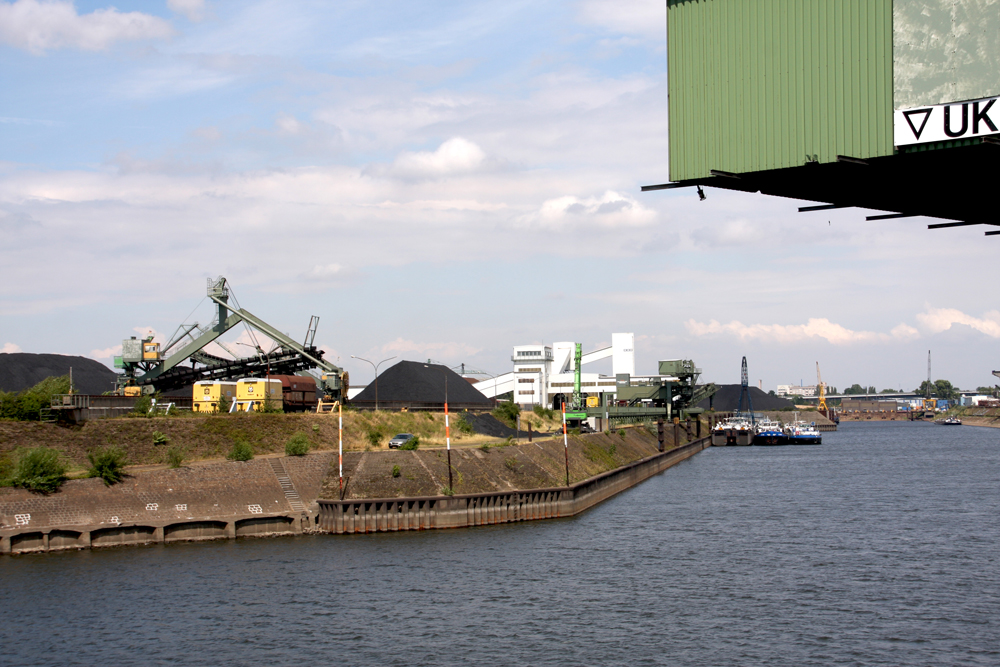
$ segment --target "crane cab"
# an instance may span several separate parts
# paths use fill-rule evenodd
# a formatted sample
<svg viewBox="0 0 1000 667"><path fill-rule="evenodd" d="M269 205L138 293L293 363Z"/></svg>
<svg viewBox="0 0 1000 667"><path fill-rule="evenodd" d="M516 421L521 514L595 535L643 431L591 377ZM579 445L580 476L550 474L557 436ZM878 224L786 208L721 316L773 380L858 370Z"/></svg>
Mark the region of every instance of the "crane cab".
<svg viewBox="0 0 1000 667"><path fill-rule="evenodd" d="M142 345L142 360L145 362L153 362L161 360L160 343L154 343L152 336L151 336L143 340Z"/></svg>

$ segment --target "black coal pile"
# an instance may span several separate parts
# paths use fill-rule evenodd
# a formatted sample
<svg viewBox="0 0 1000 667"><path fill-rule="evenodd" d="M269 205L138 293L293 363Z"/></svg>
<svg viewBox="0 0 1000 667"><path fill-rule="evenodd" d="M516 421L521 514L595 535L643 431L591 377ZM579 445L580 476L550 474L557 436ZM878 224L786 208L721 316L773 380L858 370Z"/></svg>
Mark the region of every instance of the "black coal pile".
<svg viewBox="0 0 1000 667"><path fill-rule="evenodd" d="M68 375L72 366L73 383L74 388L78 393L98 395L114 389L116 373L101 363L85 357L53 354L3 353L0 357L0 390L10 392L20 391L30 388L48 377Z"/></svg>
<svg viewBox="0 0 1000 667"><path fill-rule="evenodd" d="M401 361L383 371L378 379L377 395L379 404L385 407L402 407L408 405L443 405L446 398L450 406L457 408L467 407L472 408L488 407L493 403L461 376L444 366L411 361ZM376 386L373 381L351 401L359 405L374 405L376 400Z"/></svg>
<svg viewBox="0 0 1000 667"><path fill-rule="evenodd" d="M729 385L718 385L719 389L712 399L712 406L714 410L722 412L738 410L740 401L741 387L739 383ZM786 399L770 395L755 387L748 387L749 393L754 411L771 411L794 407L794 403ZM699 407L708 409L710 400L706 399L696 405ZM744 410L748 410L748 406L744 405Z"/></svg>
<svg viewBox="0 0 1000 667"><path fill-rule="evenodd" d="M518 430L508 426L489 413L477 413L467 412L461 414L461 418L471 425L476 433L498 438L518 437ZM519 438L528 438L528 431L521 430ZM532 433L537 436L539 433L535 431Z"/></svg>

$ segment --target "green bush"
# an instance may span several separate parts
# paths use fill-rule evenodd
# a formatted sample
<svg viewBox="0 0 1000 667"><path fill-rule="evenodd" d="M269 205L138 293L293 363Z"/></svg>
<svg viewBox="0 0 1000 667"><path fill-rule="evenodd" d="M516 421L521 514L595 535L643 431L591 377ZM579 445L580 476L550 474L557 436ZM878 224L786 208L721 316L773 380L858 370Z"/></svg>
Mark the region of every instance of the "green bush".
<svg viewBox="0 0 1000 667"><path fill-rule="evenodd" d="M226 458L235 461L248 461L254 458L253 446L246 439L241 439L236 441L235 441Z"/></svg>
<svg viewBox="0 0 1000 667"><path fill-rule="evenodd" d="M118 447L113 446L87 453L87 457L91 465L87 476L101 478L107 486L120 482L123 476L127 457L125 451Z"/></svg>
<svg viewBox="0 0 1000 667"><path fill-rule="evenodd" d="M419 436L414 435L414 437L399 447L400 450L413 451L419 448L420 441Z"/></svg>
<svg viewBox="0 0 1000 667"><path fill-rule="evenodd" d="M18 392L0 392L0 419L9 419L27 421L39 421L41 409L50 407L52 395L68 393L70 388L69 375L49 377L29 389Z"/></svg>
<svg viewBox="0 0 1000 667"><path fill-rule="evenodd" d="M130 415L140 417L149 417L152 406L152 395L143 394L137 398Z"/></svg>
<svg viewBox="0 0 1000 667"><path fill-rule="evenodd" d="M399 465L394 465L392 469L392 473L391 473L393 478L397 478L400 476L401 472Z"/></svg>
<svg viewBox="0 0 1000 667"><path fill-rule="evenodd" d="M319 433L320 429L319 425L317 424L313 424L312 427L313 432L315 433Z"/></svg>
<svg viewBox="0 0 1000 667"><path fill-rule="evenodd" d="M221 395L219 400L216 406L215 411L221 414L225 414L228 413L232 406L231 400L226 395Z"/></svg>
<svg viewBox="0 0 1000 667"><path fill-rule="evenodd" d="M184 459L184 450L179 447L175 446L169 448L166 453L166 461L170 468L180 468Z"/></svg>
<svg viewBox="0 0 1000 667"><path fill-rule="evenodd" d="M304 456L309 452L310 444L308 437L305 433L298 432L293 435L286 444L285 449L286 456Z"/></svg>
<svg viewBox="0 0 1000 667"><path fill-rule="evenodd" d="M619 437L623 439L626 437L626 433L625 429L619 429L618 433Z"/></svg>
<svg viewBox="0 0 1000 667"><path fill-rule="evenodd" d="M541 405L533 405L533 412L540 417L551 419L555 419L555 411L551 409L546 408Z"/></svg>
<svg viewBox="0 0 1000 667"><path fill-rule="evenodd" d="M453 496L454 494L454 490L450 487L443 487L441 490L441 494L447 496Z"/></svg>
<svg viewBox="0 0 1000 667"><path fill-rule="evenodd" d="M455 422L456 431L467 435L471 435L475 432L472 424L467 420L465 414L460 414Z"/></svg>
<svg viewBox="0 0 1000 667"><path fill-rule="evenodd" d="M154 431L153 436L153 444L157 446L168 444L169 438L163 433L159 431Z"/></svg>
<svg viewBox="0 0 1000 667"><path fill-rule="evenodd" d="M517 418L520 413L520 408L515 402L504 402L499 404L492 412L493 416L510 427L515 427Z"/></svg>
<svg viewBox="0 0 1000 667"><path fill-rule="evenodd" d="M283 401L272 399L269 397L263 401L259 410L260 413L270 414L279 413L283 413Z"/></svg>
<svg viewBox="0 0 1000 667"><path fill-rule="evenodd" d="M382 427L374 426L368 429L366 433L366 437L371 447L376 448L380 448L384 434L381 428Z"/></svg>
<svg viewBox="0 0 1000 667"><path fill-rule="evenodd" d="M491 446L489 443L485 443L480 446L480 449L484 452L488 452L491 450Z"/></svg>
<svg viewBox="0 0 1000 667"><path fill-rule="evenodd" d="M66 479L65 475L67 468L57 451L46 447L39 447L19 451L9 481L12 486L18 487L41 493L52 493L58 490L61 485Z"/></svg>
<svg viewBox="0 0 1000 667"><path fill-rule="evenodd" d="M516 457L511 457L505 459L504 463L507 468L512 471L516 472L517 468L518 462Z"/></svg>

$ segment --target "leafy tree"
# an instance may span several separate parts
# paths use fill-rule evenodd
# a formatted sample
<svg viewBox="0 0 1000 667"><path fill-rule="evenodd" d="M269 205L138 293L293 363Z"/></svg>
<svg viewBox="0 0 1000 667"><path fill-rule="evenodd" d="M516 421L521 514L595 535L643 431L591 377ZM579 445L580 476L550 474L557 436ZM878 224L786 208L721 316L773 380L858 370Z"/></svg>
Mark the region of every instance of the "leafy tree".
<svg viewBox="0 0 1000 667"><path fill-rule="evenodd" d="M980 386L976 388L977 393L988 395L993 395L995 391L995 387Z"/></svg>
<svg viewBox="0 0 1000 667"><path fill-rule="evenodd" d="M859 384L855 383L849 388L842 392L846 395L856 395L871 394L876 393L876 389L874 386L864 387Z"/></svg>
<svg viewBox="0 0 1000 667"><path fill-rule="evenodd" d="M19 392L0 392L0 418L27 421L39 421L41 409L50 407L52 395L69 393L69 375L49 377L30 388Z"/></svg>
<svg viewBox="0 0 1000 667"><path fill-rule="evenodd" d="M956 388L948 380L938 380L930 384L930 395L940 399L950 400L957 398L959 394ZM918 395L923 396L927 395L928 381L924 380L921 384L915 391Z"/></svg>
<svg viewBox="0 0 1000 667"><path fill-rule="evenodd" d="M898 392L894 389L884 389L879 393L885 394L889 394L896 393Z"/></svg>

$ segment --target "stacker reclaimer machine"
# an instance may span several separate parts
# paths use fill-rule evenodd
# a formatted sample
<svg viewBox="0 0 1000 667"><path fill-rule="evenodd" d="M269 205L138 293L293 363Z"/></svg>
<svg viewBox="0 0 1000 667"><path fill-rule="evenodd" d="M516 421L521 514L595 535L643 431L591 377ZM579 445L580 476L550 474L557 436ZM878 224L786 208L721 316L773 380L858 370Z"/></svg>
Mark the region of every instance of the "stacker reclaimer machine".
<svg viewBox="0 0 1000 667"><path fill-rule="evenodd" d="M143 339L132 338L122 341L122 356L115 358L115 367L124 370L118 381L118 394L137 395L179 389L200 381L289 374L318 368L321 376L318 384L328 399L341 400L346 394L346 373L339 367L323 359L323 351L315 348L314 341L319 318L312 315L303 344L299 343L235 303L230 305L230 291L225 278L221 276L215 279L208 278L207 297L216 305L216 318L204 328L197 323L180 325L169 341L162 347L150 337ZM241 322L278 343L275 348L266 353L258 344L254 357L228 359L207 353L204 348Z"/></svg>

